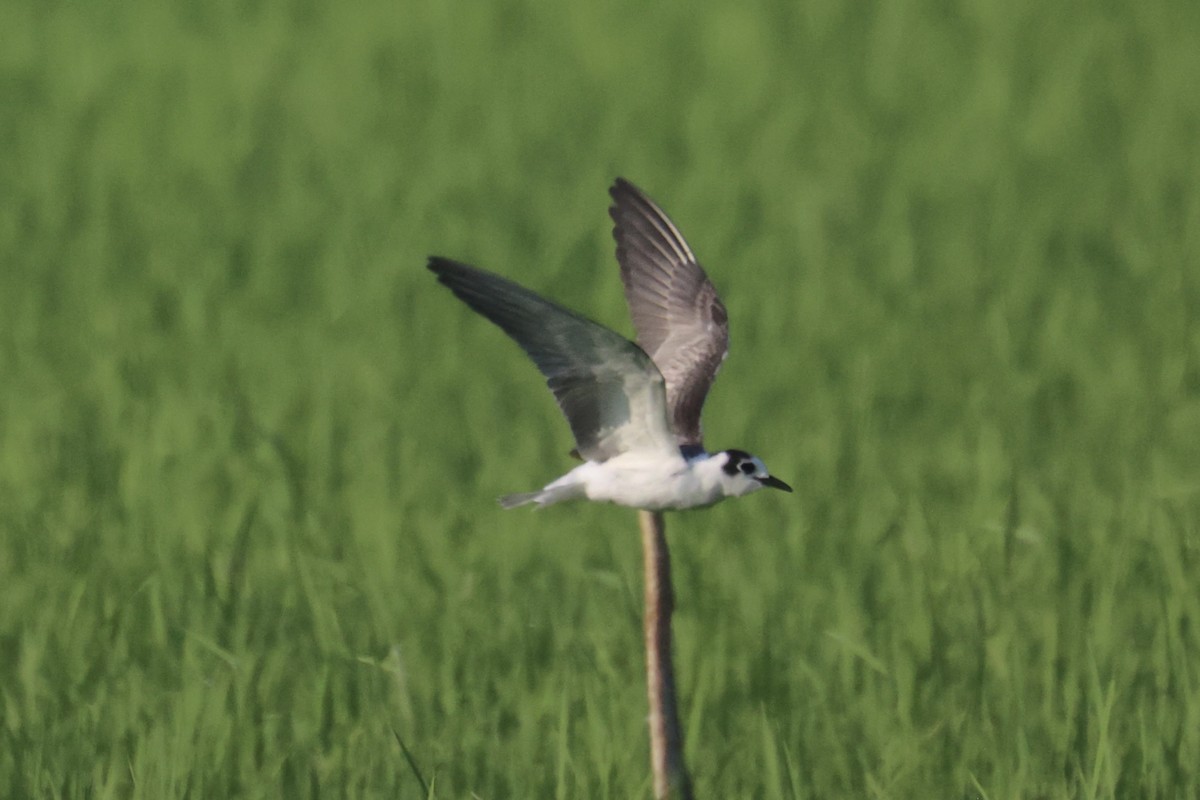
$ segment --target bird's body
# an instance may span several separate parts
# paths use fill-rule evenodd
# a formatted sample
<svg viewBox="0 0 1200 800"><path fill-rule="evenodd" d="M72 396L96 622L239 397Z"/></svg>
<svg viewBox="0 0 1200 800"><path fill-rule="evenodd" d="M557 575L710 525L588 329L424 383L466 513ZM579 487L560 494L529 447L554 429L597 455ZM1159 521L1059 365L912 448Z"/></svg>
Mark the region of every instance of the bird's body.
<svg viewBox="0 0 1200 800"><path fill-rule="evenodd" d="M536 492L504 496L499 502L506 508L533 503L542 506L575 499L602 501L648 510L699 508L767 486L792 491L786 484L770 475L760 460L738 449L709 454L702 446L700 411L728 347L727 315L718 295L676 227L650 199L620 178L610 191L615 203L611 210L622 278L638 338L637 344L508 280L471 266L432 256L428 267L463 301L503 329L531 357L547 381L571 427L583 464Z"/></svg>
<svg viewBox="0 0 1200 800"><path fill-rule="evenodd" d="M701 508L711 505L727 497L740 495L758 488L752 482L741 480L733 482L723 468L725 453L713 455L702 453L690 459L677 452L673 455L630 451L603 462L585 462L537 492L505 496L500 500L503 507L509 508L528 503L543 505L575 499L612 502L621 505L656 511Z"/></svg>

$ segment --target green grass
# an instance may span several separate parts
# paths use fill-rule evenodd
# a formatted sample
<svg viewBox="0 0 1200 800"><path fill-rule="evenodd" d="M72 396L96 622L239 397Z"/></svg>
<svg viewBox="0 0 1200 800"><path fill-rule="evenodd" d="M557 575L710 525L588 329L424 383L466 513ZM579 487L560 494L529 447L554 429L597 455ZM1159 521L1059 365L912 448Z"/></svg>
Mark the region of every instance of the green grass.
<svg viewBox="0 0 1200 800"><path fill-rule="evenodd" d="M495 496L534 488L568 468L569 434L535 371L513 345L455 301L422 267L429 252L478 262L628 332L605 213L607 182L623 173L662 201L708 266L730 309L734 347L705 415L710 446L749 448L796 488L668 518L678 599L676 657L690 766L700 798L1180 798L1200 795L1200 84L1200 7L1195 2L791 4L315 3L51 4L11 0L0 11L0 705L0 795L6 798L649 797L640 629L640 554L632 511L593 505L501 513Z"/></svg>

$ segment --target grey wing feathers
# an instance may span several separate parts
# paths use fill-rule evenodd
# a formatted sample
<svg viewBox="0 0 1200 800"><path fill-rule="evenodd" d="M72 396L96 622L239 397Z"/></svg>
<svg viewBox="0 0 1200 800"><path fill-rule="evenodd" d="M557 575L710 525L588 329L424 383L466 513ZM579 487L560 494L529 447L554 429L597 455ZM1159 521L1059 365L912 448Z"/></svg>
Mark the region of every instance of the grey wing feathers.
<svg viewBox="0 0 1200 800"><path fill-rule="evenodd" d="M727 313L713 286L676 226L654 202L629 182L619 177L609 192L615 204L610 209L623 285L640 346L650 355L665 378L668 412L677 442L683 446L702 446L701 409L728 347Z"/></svg>
<svg viewBox="0 0 1200 800"><path fill-rule="evenodd" d="M461 300L501 328L525 350L543 374L571 428L580 454L591 461L601 461L634 448L673 449L674 445L667 420L663 378L647 354L620 335L497 275L446 258L430 257L428 267Z"/></svg>

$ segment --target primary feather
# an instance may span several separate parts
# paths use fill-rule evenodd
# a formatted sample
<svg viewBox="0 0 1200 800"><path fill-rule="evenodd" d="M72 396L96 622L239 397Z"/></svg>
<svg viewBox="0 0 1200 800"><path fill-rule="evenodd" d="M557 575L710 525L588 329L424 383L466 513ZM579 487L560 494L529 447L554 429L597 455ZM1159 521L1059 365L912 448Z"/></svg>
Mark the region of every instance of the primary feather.
<svg viewBox="0 0 1200 800"><path fill-rule="evenodd" d="M728 314L714 287L676 226L651 199L629 182L619 177L609 191L614 203L609 212L614 224L613 234L625 292L639 344L652 359L665 379L668 414L677 443L683 447L703 447L701 413L704 401L728 349Z"/></svg>
<svg viewBox="0 0 1200 800"><path fill-rule="evenodd" d="M429 259L428 268L465 303L497 325L523 348L544 376L572 430L579 454L590 461L601 462L633 449L679 454L667 421L664 379L650 357L639 347L618 334L497 275L452 260L434 256Z"/></svg>

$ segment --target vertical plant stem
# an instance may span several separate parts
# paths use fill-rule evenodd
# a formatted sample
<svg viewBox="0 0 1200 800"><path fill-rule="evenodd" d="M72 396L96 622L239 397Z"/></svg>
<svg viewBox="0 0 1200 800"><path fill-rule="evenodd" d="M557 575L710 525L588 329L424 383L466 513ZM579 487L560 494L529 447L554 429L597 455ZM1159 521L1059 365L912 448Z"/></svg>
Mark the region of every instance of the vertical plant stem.
<svg viewBox="0 0 1200 800"><path fill-rule="evenodd" d="M648 686L650 742L655 796L659 800L670 797L679 800L692 800L692 791L683 756L683 742L679 722L672 657L672 644L670 623L673 606L669 553L665 536L665 525L662 513L642 510L638 512L643 546L645 581L645 639Z"/></svg>

